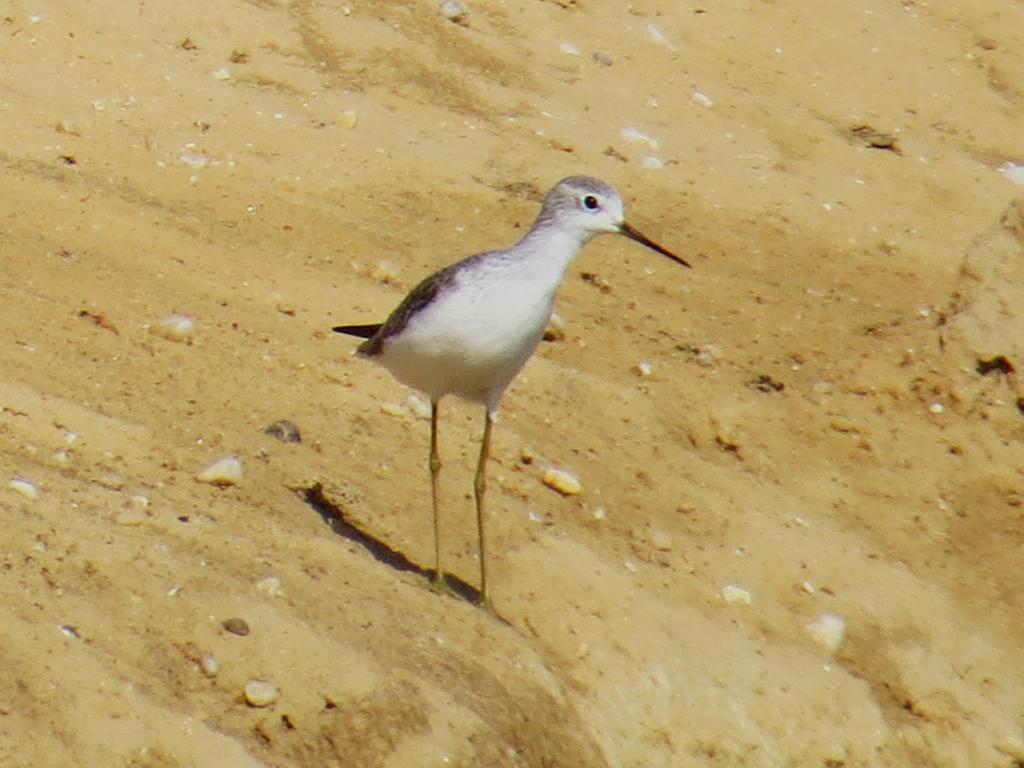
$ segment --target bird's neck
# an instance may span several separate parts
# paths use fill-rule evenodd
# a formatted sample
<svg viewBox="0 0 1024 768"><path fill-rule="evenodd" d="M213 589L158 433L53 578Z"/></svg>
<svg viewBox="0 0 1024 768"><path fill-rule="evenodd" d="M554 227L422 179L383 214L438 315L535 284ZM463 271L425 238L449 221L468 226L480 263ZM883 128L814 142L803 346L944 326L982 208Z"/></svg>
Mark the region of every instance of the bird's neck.
<svg viewBox="0 0 1024 768"><path fill-rule="evenodd" d="M518 246L525 259L533 263L533 269L548 268L562 276L579 251L594 235L589 232L580 232L558 226L555 221L539 221L520 241Z"/></svg>

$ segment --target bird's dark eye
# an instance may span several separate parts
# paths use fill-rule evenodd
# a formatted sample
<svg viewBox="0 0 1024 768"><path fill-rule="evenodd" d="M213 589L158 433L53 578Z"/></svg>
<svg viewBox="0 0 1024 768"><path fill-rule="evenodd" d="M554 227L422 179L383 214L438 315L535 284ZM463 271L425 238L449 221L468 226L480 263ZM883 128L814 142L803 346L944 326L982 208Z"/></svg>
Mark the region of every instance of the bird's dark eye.
<svg viewBox="0 0 1024 768"><path fill-rule="evenodd" d="M583 203L586 208L590 210L594 210L599 207L599 203L596 197L592 195L588 195L583 198Z"/></svg>

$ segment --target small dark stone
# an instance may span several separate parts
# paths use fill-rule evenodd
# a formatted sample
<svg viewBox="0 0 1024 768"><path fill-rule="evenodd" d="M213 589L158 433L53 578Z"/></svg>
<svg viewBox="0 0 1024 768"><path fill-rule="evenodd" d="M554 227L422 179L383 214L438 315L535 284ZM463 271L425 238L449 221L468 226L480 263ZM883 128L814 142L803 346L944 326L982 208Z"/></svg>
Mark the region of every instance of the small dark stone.
<svg viewBox="0 0 1024 768"><path fill-rule="evenodd" d="M627 162L627 158L619 152L613 147L609 145L604 151L604 155L613 159L617 160L621 162Z"/></svg>
<svg viewBox="0 0 1024 768"><path fill-rule="evenodd" d="M250 631L249 625L243 619L234 617L223 620L222 625L227 632L240 636L247 636Z"/></svg>
<svg viewBox="0 0 1024 768"><path fill-rule="evenodd" d="M754 379L748 382L748 386L759 391L767 393L780 392L785 389L785 385L766 374L761 374Z"/></svg>
<svg viewBox="0 0 1024 768"><path fill-rule="evenodd" d="M978 359L976 366L976 370L979 374L984 375L995 372L1006 374L1011 374L1015 372L1015 367L1005 355L998 355L988 359Z"/></svg>
<svg viewBox="0 0 1024 768"><path fill-rule="evenodd" d="M890 151L898 155L903 155L895 136L879 131L867 124L859 124L849 129L849 136L852 141L868 148Z"/></svg>
<svg viewBox="0 0 1024 768"><path fill-rule="evenodd" d="M610 284L605 281L601 276L595 273L587 272L581 272L580 276L582 280L598 288L602 293L607 294L612 292L612 288Z"/></svg>
<svg viewBox="0 0 1024 768"><path fill-rule="evenodd" d="M301 436L298 426L291 421L286 419L274 423L264 429L264 433L269 435L283 442L290 443L301 443Z"/></svg>

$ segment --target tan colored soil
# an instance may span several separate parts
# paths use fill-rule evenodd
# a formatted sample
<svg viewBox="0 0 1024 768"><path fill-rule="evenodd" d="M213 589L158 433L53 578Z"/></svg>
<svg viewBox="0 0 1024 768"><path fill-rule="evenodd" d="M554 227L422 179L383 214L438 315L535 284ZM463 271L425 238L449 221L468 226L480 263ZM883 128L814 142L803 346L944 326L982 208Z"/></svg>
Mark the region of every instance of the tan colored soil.
<svg viewBox="0 0 1024 768"><path fill-rule="evenodd" d="M0 23L0 268L4 342L0 348L0 764L7 766L845 766L1021 766L1024 758L1024 205L1003 164L1024 161L1024 5L1007 2L732 2L697 5L671 0L472 1L467 28L443 19L434 0L86 3L15 0ZM398 571L332 530L301 494L316 483L351 522L425 570L433 565L425 422L386 372L349 355L356 341L330 333L332 324L381 320L420 277L460 256L513 242L533 218L542 191L571 173L598 175L622 190L633 224L694 262L689 272L620 238L600 238L574 264L558 299L566 337L543 345L508 393L495 437L489 538L496 618L461 599L434 594L417 571ZM444 410L446 551L455 574L476 583L471 481L482 414L453 400ZM239 455L246 475L235 488L196 483L195 473L226 455ZM845 620L846 638L833 656L813 641L805 625L828 612ZM150 326L172 312L195 319L191 345L153 335ZM562 498L539 481L549 463L578 474L583 494ZM280 697L268 708L248 707L241 692L250 679L274 682ZM280 418L296 422L304 441L287 445L262 432ZM722 599L729 584L748 590L750 605ZM244 638L221 628L233 616L249 623ZM657 140L657 148L623 138L632 127ZM7 485L16 477L34 484L36 500Z"/></svg>

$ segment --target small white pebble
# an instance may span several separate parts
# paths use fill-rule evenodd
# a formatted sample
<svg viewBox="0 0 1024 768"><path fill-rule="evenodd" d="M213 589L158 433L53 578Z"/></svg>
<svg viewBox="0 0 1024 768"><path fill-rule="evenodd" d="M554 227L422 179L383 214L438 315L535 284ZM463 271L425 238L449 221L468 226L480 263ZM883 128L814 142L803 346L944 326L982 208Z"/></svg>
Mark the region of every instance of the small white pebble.
<svg viewBox="0 0 1024 768"><path fill-rule="evenodd" d="M167 590L166 597L177 597L181 590L181 585L176 585Z"/></svg>
<svg viewBox="0 0 1024 768"><path fill-rule="evenodd" d="M1013 183L1024 186L1024 165L1008 161L999 169L1007 179Z"/></svg>
<svg viewBox="0 0 1024 768"><path fill-rule="evenodd" d="M130 507L118 511L114 514L112 519L116 524L127 527L132 527L140 525L147 520L148 516L144 510Z"/></svg>
<svg viewBox="0 0 1024 768"><path fill-rule="evenodd" d="M179 161L186 166L195 169L201 169L208 165L210 161L208 157L201 153L184 153L179 156Z"/></svg>
<svg viewBox="0 0 1024 768"><path fill-rule="evenodd" d="M634 127L627 127L620 130L620 136L629 143L640 143L645 145L655 152L659 147L659 142L639 129Z"/></svg>
<svg viewBox="0 0 1024 768"><path fill-rule="evenodd" d="M236 456L229 456L218 460L196 475L196 479L202 482L220 486L236 485L243 479L243 470L241 460Z"/></svg>
<svg viewBox="0 0 1024 768"><path fill-rule="evenodd" d="M553 467L545 470L542 476L542 482L549 487L564 495L578 495L582 490L582 486L579 480L572 474L565 470Z"/></svg>
<svg viewBox="0 0 1024 768"><path fill-rule="evenodd" d="M605 520L607 516L606 508L602 506L603 507L598 507L593 510L592 513L594 520L601 521Z"/></svg>
<svg viewBox="0 0 1024 768"><path fill-rule="evenodd" d="M394 262L386 259L378 262L375 266L371 268L369 273L372 278L384 284L391 284L395 282L398 277L398 271Z"/></svg>
<svg viewBox="0 0 1024 768"><path fill-rule="evenodd" d="M816 590L813 584L808 581L804 581L801 585L802 590L809 594L815 594Z"/></svg>
<svg viewBox="0 0 1024 768"><path fill-rule="evenodd" d="M74 432L68 432L64 438L65 445L70 446L78 439L78 433Z"/></svg>
<svg viewBox="0 0 1024 768"><path fill-rule="evenodd" d="M721 595L724 601L729 604L733 604L750 605L752 601L751 593L746 589L737 585L729 584L723 587L721 591Z"/></svg>
<svg viewBox="0 0 1024 768"><path fill-rule="evenodd" d="M406 400L406 404L410 412L415 416L421 419L431 419L431 404L414 394L410 394Z"/></svg>
<svg viewBox="0 0 1024 768"><path fill-rule="evenodd" d="M632 369L641 377L649 377L652 373L653 369L650 363L645 361L641 361Z"/></svg>
<svg viewBox="0 0 1024 768"><path fill-rule="evenodd" d="M464 5L458 0L445 0L441 4L439 10L441 15L446 19L461 26L468 26L469 22L469 16L468 11Z"/></svg>
<svg viewBox="0 0 1024 768"><path fill-rule="evenodd" d="M697 363L703 367L710 367L722 359L724 355L723 351L720 346L709 343L699 346L697 354Z"/></svg>
<svg viewBox="0 0 1024 768"><path fill-rule="evenodd" d="M184 315L172 314L162 318L150 326L149 331L150 333L172 341L191 343L195 328L194 320Z"/></svg>
<svg viewBox="0 0 1024 768"><path fill-rule="evenodd" d="M215 677L219 670L219 662L217 658L209 654L205 654L200 660L200 667L203 673L208 677Z"/></svg>
<svg viewBox="0 0 1024 768"><path fill-rule="evenodd" d="M648 22L646 25L647 32L655 43L664 46L670 50L675 51L677 47L669 41L659 28L652 23Z"/></svg>
<svg viewBox="0 0 1024 768"><path fill-rule="evenodd" d="M706 108L711 108L713 105L713 100L704 93L698 90L694 90L691 95L691 101L700 106Z"/></svg>
<svg viewBox="0 0 1024 768"><path fill-rule="evenodd" d="M555 313L552 313L543 337L545 341L561 341L566 338L565 325L565 320Z"/></svg>
<svg viewBox="0 0 1024 768"><path fill-rule="evenodd" d="M940 414L944 412L944 406L940 403L937 402L930 405L929 408L930 413L935 414Z"/></svg>
<svg viewBox="0 0 1024 768"><path fill-rule="evenodd" d="M98 112L106 110L106 102L102 99L94 99L91 103L94 110Z"/></svg>
<svg viewBox="0 0 1024 768"><path fill-rule="evenodd" d="M256 584L256 588L260 591L264 592L273 597L283 597L284 593L281 587L281 581L279 577L275 576L269 576L259 580Z"/></svg>
<svg viewBox="0 0 1024 768"><path fill-rule="evenodd" d="M824 613L804 626L814 642L830 654L835 653L843 641L845 633L845 622L839 615L832 613Z"/></svg>
<svg viewBox="0 0 1024 768"><path fill-rule="evenodd" d="M358 124L358 114L356 110L352 109L347 109L340 113L335 119L335 123L341 127L349 129L355 128Z"/></svg>
<svg viewBox="0 0 1024 768"><path fill-rule="evenodd" d="M38 499L39 495L39 489L30 481L23 478L14 478L7 483L9 488L26 498L32 500Z"/></svg>
<svg viewBox="0 0 1024 768"><path fill-rule="evenodd" d="M381 413L392 416L404 417L408 415L408 410L404 407L402 405L390 402L383 402L380 406Z"/></svg>
<svg viewBox="0 0 1024 768"><path fill-rule="evenodd" d="M649 170L661 170L664 166L664 162L658 157L653 155L649 155L644 157L641 164L645 168Z"/></svg>
<svg viewBox="0 0 1024 768"><path fill-rule="evenodd" d="M659 528L653 528L650 533L650 542L658 551L671 551L673 548L673 540L670 534L664 530Z"/></svg>
<svg viewBox="0 0 1024 768"><path fill-rule="evenodd" d="M128 504L133 508L143 510L149 507L149 500L147 496L140 494L136 494L128 497Z"/></svg>
<svg viewBox="0 0 1024 768"><path fill-rule="evenodd" d="M62 467L67 467L70 463L70 454L65 450L57 450L51 455L55 463Z"/></svg>
<svg viewBox="0 0 1024 768"><path fill-rule="evenodd" d="M214 78L221 81L225 81L231 79L231 74L228 68L220 68L213 71L212 74Z"/></svg>
<svg viewBox="0 0 1024 768"><path fill-rule="evenodd" d="M564 42L559 45L559 50L562 54L577 56L581 54L578 48L572 44L567 42Z"/></svg>
<svg viewBox="0 0 1024 768"><path fill-rule="evenodd" d="M247 683L244 689L244 696L246 701L250 706L257 707L265 707L274 703L278 697L278 690L276 686L269 682L258 680L252 680Z"/></svg>
<svg viewBox="0 0 1024 768"><path fill-rule="evenodd" d="M96 483L97 482L104 487L114 490L119 490L123 487L125 480L123 476L115 472L106 472L96 478Z"/></svg>

